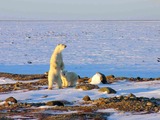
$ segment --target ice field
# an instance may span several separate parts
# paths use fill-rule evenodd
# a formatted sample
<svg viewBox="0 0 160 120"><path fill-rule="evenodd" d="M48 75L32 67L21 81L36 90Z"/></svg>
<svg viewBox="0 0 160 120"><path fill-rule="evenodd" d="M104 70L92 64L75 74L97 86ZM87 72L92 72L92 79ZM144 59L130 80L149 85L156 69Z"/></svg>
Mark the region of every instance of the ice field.
<svg viewBox="0 0 160 120"><path fill-rule="evenodd" d="M56 45L60 43L66 44L67 48L63 52L63 58L65 65L65 69L69 71L73 71L82 76L92 77L96 72L100 72L106 75L112 74L116 76L135 77L142 77L147 78L156 77L160 77L160 21L0 21L0 72L4 72L24 74L42 74L49 70L49 61L52 53ZM42 89L42 90L29 91L21 90L14 92L0 94L1 101L11 96L14 97L22 102L46 102L50 100L55 100L82 101L82 99L85 95L89 95L93 99L97 99L100 97L110 97L122 95L127 95L132 93L139 97L141 96L151 98L153 97L160 98L160 81L157 80L148 82L131 82L125 80L106 85L113 88L118 92L116 94L108 95L103 93L99 93L96 89L88 91L77 90L73 88L59 89L54 88L53 90ZM158 120L160 117L160 113L144 114L139 113L135 114L122 112L108 109L98 111L105 112L110 112L114 113L107 119L112 120L121 120L125 119L132 120L138 119L145 120ZM12 83L18 82L11 79L0 77L1 84ZM46 99L41 97L45 95L49 95ZM100 87L107 86L101 84Z"/></svg>
<svg viewBox="0 0 160 120"><path fill-rule="evenodd" d="M50 57L53 51L55 46L60 43L63 43L67 45L67 49L64 50L63 55L64 61L67 69L72 71L76 71L79 75L84 76L91 76L97 71L101 72L105 74L113 74L118 76L149 77L159 77L160 73L160 62L157 61L160 56L160 21L0 21L0 71L8 72L21 73L27 74L28 73L43 73L48 70L49 62Z"/></svg>

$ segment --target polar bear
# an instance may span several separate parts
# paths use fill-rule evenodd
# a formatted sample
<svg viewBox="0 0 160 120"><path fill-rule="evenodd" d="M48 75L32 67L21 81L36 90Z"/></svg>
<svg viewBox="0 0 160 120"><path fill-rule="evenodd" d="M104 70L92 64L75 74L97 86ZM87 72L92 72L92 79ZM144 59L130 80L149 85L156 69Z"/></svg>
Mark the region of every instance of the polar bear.
<svg viewBox="0 0 160 120"><path fill-rule="evenodd" d="M62 87L63 86L64 87L68 87L68 86L72 87L75 86L77 81L79 77L75 72L61 71Z"/></svg>
<svg viewBox="0 0 160 120"><path fill-rule="evenodd" d="M58 44L55 49L51 57L50 62L50 68L48 74L48 89L52 89L53 83L54 82L56 82L58 84L58 88L62 88L62 81L60 75L60 71L64 69L64 65L62 56L62 52L67 46L63 44Z"/></svg>

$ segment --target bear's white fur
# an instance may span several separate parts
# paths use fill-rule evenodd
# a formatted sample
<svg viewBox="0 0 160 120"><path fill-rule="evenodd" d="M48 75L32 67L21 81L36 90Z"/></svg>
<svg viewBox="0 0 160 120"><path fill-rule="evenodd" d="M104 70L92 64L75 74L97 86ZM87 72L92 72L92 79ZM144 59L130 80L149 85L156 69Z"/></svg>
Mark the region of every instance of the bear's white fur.
<svg viewBox="0 0 160 120"><path fill-rule="evenodd" d="M79 77L78 76L75 72L73 72L61 71L62 87L63 86L64 87L68 87L68 86L72 87L75 86Z"/></svg>
<svg viewBox="0 0 160 120"><path fill-rule="evenodd" d="M53 82L56 82L58 86L58 88L62 88L62 81L60 75L60 71L64 69L64 65L62 56L62 52L64 49L65 47L66 49L66 45L62 44L58 44L55 49L51 57L50 62L50 68L48 74L48 89L52 89L53 85Z"/></svg>

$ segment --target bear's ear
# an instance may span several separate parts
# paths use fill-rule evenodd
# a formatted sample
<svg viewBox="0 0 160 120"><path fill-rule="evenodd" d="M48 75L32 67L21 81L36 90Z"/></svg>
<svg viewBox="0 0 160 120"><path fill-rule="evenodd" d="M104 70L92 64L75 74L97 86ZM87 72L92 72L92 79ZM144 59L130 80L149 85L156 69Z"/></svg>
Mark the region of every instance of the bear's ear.
<svg viewBox="0 0 160 120"><path fill-rule="evenodd" d="M67 72L67 70L64 70L63 73L65 76Z"/></svg>
<svg viewBox="0 0 160 120"><path fill-rule="evenodd" d="M67 45L63 44L66 49Z"/></svg>
<svg viewBox="0 0 160 120"><path fill-rule="evenodd" d="M65 75L65 71L63 70L61 70L61 73L64 77Z"/></svg>

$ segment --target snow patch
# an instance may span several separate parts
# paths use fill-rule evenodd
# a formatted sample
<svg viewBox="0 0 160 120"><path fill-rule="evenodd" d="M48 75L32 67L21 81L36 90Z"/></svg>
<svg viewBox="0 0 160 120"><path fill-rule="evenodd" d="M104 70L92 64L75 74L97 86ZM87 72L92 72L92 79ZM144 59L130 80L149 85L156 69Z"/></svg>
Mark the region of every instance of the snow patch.
<svg viewBox="0 0 160 120"><path fill-rule="evenodd" d="M78 111L59 111L51 110L47 110L42 113L55 115L60 114L69 114L78 113Z"/></svg>
<svg viewBox="0 0 160 120"><path fill-rule="evenodd" d="M39 79L35 80L26 80L28 81L15 80L3 77L0 77L0 84L13 84L19 82L21 82L26 83L39 81Z"/></svg>
<svg viewBox="0 0 160 120"><path fill-rule="evenodd" d="M152 113L148 114L144 113L145 114L141 113L130 113L120 112L116 112L107 118L109 119L107 120L159 120L160 116L160 113Z"/></svg>
<svg viewBox="0 0 160 120"><path fill-rule="evenodd" d="M101 82L101 74L97 73L92 77L90 84L100 84Z"/></svg>

